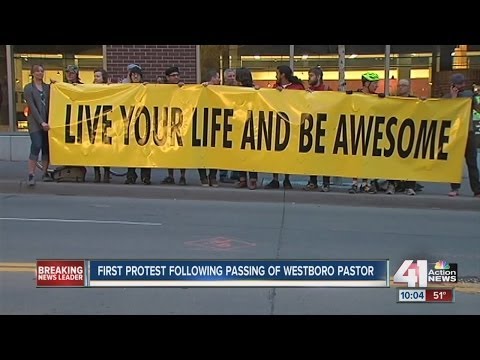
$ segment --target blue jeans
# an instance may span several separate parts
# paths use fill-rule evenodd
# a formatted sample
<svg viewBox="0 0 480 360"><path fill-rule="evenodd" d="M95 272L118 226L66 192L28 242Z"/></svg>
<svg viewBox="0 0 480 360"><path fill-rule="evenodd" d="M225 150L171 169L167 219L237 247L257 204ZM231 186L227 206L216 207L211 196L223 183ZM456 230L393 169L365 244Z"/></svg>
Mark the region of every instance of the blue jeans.
<svg viewBox="0 0 480 360"><path fill-rule="evenodd" d="M38 161L40 151L42 151L42 161L49 161L49 149L48 134L46 131L40 130L41 131L30 132L31 143L31 147L30 152L29 159L34 161Z"/></svg>

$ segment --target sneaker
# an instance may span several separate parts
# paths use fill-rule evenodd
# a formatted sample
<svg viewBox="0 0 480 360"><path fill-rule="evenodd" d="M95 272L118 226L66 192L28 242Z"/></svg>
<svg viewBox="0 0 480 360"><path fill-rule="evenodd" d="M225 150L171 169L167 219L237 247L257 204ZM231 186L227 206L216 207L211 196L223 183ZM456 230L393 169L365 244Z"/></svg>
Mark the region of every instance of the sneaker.
<svg viewBox="0 0 480 360"><path fill-rule="evenodd" d="M175 181L173 177L169 176L165 177L162 181L161 184L175 184Z"/></svg>
<svg viewBox="0 0 480 360"><path fill-rule="evenodd" d="M240 181L236 182L234 186L237 188L246 188L247 186L247 181L245 180Z"/></svg>
<svg viewBox="0 0 480 360"><path fill-rule="evenodd" d="M179 185L187 185L186 180L186 179L183 175L181 178L180 176Z"/></svg>
<svg viewBox="0 0 480 360"><path fill-rule="evenodd" d="M450 197L454 197L459 196L459 191L457 190L453 190L449 192L448 195Z"/></svg>
<svg viewBox="0 0 480 360"><path fill-rule="evenodd" d="M214 178L210 178L209 181L209 185L213 187L217 187L219 186L217 180ZM203 187L203 184L202 185Z"/></svg>
<svg viewBox="0 0 480 360"><path fill-rule="evenodd" d="M412 196L416 195L416 193L413 189L409 188L408 188L406 189L405 189L404 193L406 194L404 195L408 195Z"/></svg>
<svg viewBox="0 0 480 360"><path fill-rule="evenodd" d="M147 185L151 185L151 179L149 177L146 177L142 178L142 180L143 184Z"/></svg>
<svg viewBox="0 0 480 360"><path fill-rule="evenodd" d="M322 187L320 189L321 192L330 192L330 185L322 185Z"/></svg>
<svg viewBox="0 0 480 360"><path fill-rule="evenodd" d="M395 186L393 184L389 184L386 191L386 194L391 195L395 194Z"/></svg>
<svg viewBox="0 0 480 360"><path fill-rule="evenodd" d="M374 186L367 184L366 185L362 187L363 192L369 194L376 194L377 192L376 188Z"/></svg>
<svg viewBox="0 0 480 360"><path fill-rule="evenodd" d="M35 183L35 178L33 174L29 174L27 184L30 186L35 186L36 182Z"/></svg>
<svg viewBox="0 0 480 360"><path fill-rule="evenodd" d="M291 180L284 180L283 183L283 187L285 190L289 190L293 189L293 187L290 181Z"/></svg>
<svg viewBox="0 0 480 360"><path fill-rule="evenodd" d="M201 178L200 180L201 182L201 186L204 187L209 187L209 182L207 178Z"/></svg>
<svg viewBox="0 0 480 360"><path fill-rule="evenodd" d="M264 186L265 189L279 189L280 185L279 186L279 181L274 179L271 182Z"/></svg>
<svg viewBox="0 0 480 360"><path fill-rule="evenodd" d="M303 190L307 191L311 191L316 190L318 189L318 185L317 183L313 183L309 181L305 187L303 187Z"/></svg>
<svg viewBox="0 0 480 360"><path fill-rule="evenodd" d="M48 173L44 173L42 177L42 181L45 182L53 182L53 180L52 178Z"/></svg>
<svg viewBox="0 0 480 360"><path fill-rule="evenodd" d="M257 179L250 179L248 183L248 188L251 190L255 190L257 187Z"/></svg>
<svg viewBox="0 0 480 360"><path fill-rule="evenodd" d="M135 184L136 180L136 177L128 176L127 177L124 183L127 184Z"/></svg>
<svg viewBox="0 0 480 360"><path fill-rule="evenodd" d="M359 192L359 189L358 184L352 184L352 185L348 192L351 194L354 194Z"/></svg>

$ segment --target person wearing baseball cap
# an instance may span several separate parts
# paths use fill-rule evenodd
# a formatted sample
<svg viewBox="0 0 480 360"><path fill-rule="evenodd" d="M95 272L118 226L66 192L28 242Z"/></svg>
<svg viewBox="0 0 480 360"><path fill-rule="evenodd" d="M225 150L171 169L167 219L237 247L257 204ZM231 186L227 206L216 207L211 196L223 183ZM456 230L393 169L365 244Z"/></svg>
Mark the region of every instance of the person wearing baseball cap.
<svg viewBox="0 0 480 360"><path fill-rule="evenodd" d="M121 83L130 83L130 76L132 69L138 68L141 69L141 67L137 64L132 63L127 66L127 76L123 79L122 79Z"/></svg>
<svg viewBox="0 0 480 360"><path fill-rule="evenodd" d="M471 98L472 102L472 108L471 117L469 120L469 129L465 153L465 157L468 171L470 186L475 197L480 198L480 185L479 172L477 162L477 150L473 122L473 109L480 112L480 104L477 103L475 99L474 93L471 89L467 88L467 81L464 75L460 73L455 73L451 77L449 92L443 96L446 98ZM454 197L458 196L461 184L457 183L451 183L451 190L448 194L449 196Z"/></svg>
<svg viewBox="0 0 480 360"><path fill-rule="evenodd" d="M173 66L166 69L165 72L166 80L166 84L176 84L180 87L184 85L180 80L179 68L177 66ZM174 173L174 169L168 169L168 175L162 180L161 184L175 184ZM186 185L186 169L180 169L180 174L179 185Z"/></svg>
<svg viewBox="0 0 480 360"><path fill-rule="evenodd" d="M80 79L79 76L79 67L76 65L68 65L66 68L66 78L68 83L73 84L83 84Z"/></svg>

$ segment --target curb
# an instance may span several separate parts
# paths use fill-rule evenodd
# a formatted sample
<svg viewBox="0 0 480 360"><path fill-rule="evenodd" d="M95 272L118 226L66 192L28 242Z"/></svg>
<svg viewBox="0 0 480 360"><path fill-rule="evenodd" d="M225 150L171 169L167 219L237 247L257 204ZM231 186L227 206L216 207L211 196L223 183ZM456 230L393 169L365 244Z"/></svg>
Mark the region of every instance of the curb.
<svg viewBox="0 0 480 360"><path fill-rule="evenodd" d="M11 180L0 180L0 193L9 194L40 195L119 197L151 199L186 200L230 201L235 202L271 202L301 204L377 207L382 208L402 208L448 210L480 211L480 199L472 197L464 197L450 198L445 195L424 195L408 196L401 194L392 195L380 194L352 194L334 191L328 193L310 192L299 190L286 191L280 190L270 190L258 189L254 191L229 187L209 188L193 185L183 187L179 186L157 185L145 186L141 184L135 185L113 184L79 183L37 183L33 188L28 186L25 181Z"/></svg>

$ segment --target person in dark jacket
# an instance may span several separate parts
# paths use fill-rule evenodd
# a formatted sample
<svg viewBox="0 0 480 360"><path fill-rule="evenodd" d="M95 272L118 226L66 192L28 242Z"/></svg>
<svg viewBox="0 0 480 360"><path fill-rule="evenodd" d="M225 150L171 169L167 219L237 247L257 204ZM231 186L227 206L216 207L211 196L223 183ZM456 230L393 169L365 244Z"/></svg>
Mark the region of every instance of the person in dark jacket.
<svg viewBox="0 0 480 360"><path fill-rule="evenodd" d="M31 141L31 145L28 166L28 186L35 186L35 172L40 151L42 152L42 160L44 173L42 177L42 181L54 181L48 174L49 158L49 147L48 132L50 128L48 124L50 93L50 85L44 82L44 67L38 64L34 64L31 69L32 82L24 87L24 95L28 108L28 128Z"/></svg>
<svg viewBox="0 0 480 360"><path fill-rule="evenodd" d="M465 153L465 157L468 171L470 186L474 196L480 198L480 188L479 171L477 163L477 149L475 141L475 136L473 124L473 110L480 112L480 104L476 101L474 92L466 87L466 79L464 75L460 73L452 75L451 82L450 91L444 95L444 98L471 98L472 106L471 118L469 120L469 129ZM454 197L458 196L461 184L457 183L451 183L451 190L448 194L449 196Z"/></svg>
<svg viewBox="0 0 480 360"><path fill-rule="evenodd" d="M305 90L305 87L303 83L298 77L293 75L293 70L289 66L285 65L281 65L277 67L276 74L276 83L275 88L280 91L285 89L294 90ZM263 188L268 189L277 189L280 187L279 180L279 175L274 172L272 181ZM290 181L290 177L289 173L284 175L283 187L287 190L292 189L292 185Z"/></svg>

